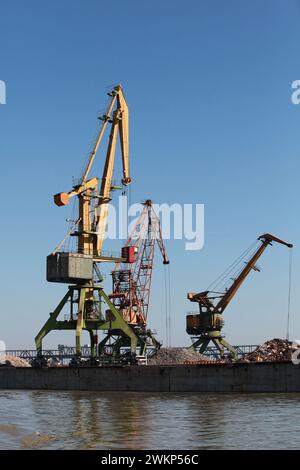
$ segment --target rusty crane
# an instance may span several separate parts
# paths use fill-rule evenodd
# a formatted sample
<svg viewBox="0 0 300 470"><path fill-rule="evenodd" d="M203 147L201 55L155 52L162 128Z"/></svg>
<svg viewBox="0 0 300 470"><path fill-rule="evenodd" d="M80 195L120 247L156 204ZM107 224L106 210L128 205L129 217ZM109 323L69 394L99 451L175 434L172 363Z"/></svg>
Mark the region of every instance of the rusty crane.
<svg viewBox="0 0 300 470"><path fill-rule="evenodd" d="M227 342L221 334L221 330L224 324L223 313L248 275L252 270L259 271L256 263L267 247L273 242L281 244L291 248L293 245L282 240L270 234L263 234L257 239L261 242L259 246L254 252L249 260L232 281L232 285L223 292L217 292L208 290L198 293L188 293L187 298L192 302L198 303L199 307L199 314L189 314L186 318L186 332L195 340L191 347L200 351L200 353L204 353L210 342L213 342L220 353L221 357L224 357L224 349L228 350L234 359L237 355L236 349Z"/></svg>
<svg viewBox="0 0 300 470"><path fill-rule="evenodd" d="M160 344L156 339L151 330L147 328L147 322L150 299L155 248L156 244L159 248L163 259L163 264L168 265L169 261L163 241L160 221L151 200L146 200L143 204L143 208L140 215L136 220L131 234L124 249L131 250L131 255L135 257L132 263L125 262L117 263L112 273L112 292L109 297L115 307L126 322L133 330L138 338L138 347L140 356L144 356L148 350L152 354L159 349ZM128 339L121 330L115 330L111 329L108 334L99 345L99 354L104 353L106 349L112 354L119 354L120 349L128 347Z"/></svg>

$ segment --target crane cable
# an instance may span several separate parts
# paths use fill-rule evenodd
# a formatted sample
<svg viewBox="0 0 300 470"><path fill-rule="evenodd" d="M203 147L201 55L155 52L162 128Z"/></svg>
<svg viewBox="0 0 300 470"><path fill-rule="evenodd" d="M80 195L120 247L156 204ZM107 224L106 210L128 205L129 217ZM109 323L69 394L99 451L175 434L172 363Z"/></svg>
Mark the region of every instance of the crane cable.
<svg viewBox="0 0 300 470"><path fill-rule="evenodd" d="M291 294L292 278L292 274L293 254L293 249L291 249L289 253L289 272L288 279L289 277L288 292L288 299L287 318L287 323L286 338L289 342L290 323L290 316L291 298Z"/></svg>
<svg viewBox="0 0 300 470"><path fill-rule="evenodd" d="M167 286L167 275L166 268L165 266L164 273L164 282L165 290L164 288L165 300L165 325L166 343L166 348L168 348L168 305Z"/></svg>
<svg viewBox="0 0 300 470"><path fill-rule="evenodd" d="M168 323L169 331L169 346L170 348L172 344L172 340L171 331L172 333L171 326L171 271L169 263L167 266L168 278L168 295L169 313L169 319Z"/></svg>
<svg viewBox="0 0 300 470"><path fill-rule="evenodd" d="M82 166L80 174L80 179L81 181L83 177L88 164L91 156L91 154L95 145L99 135L99 124L98 124L90 140L90 148L87 153L82 164ZM110 99L110 98L108 95L105 106L98 110L97 114L99 115L97 116L105 115L107 111L109 105ZM100 122L100 126L101 128L101 124Z"/></svg>
<svg viewBox="0 0 300 470"><path fill-rule="evenodd" d="M249 261L244 261L244 260L247 256L247 259L251 259L257 250L256 246L250 253L251 254L248 253L242 258L238 264L232 268L231 272L229 272L227 277L225 277L218 283L218 287L223 280L224 282L221 287L217 289L222 291L220 292L226 292L226 291L228 287L228 282L230 278L233 282L238 277L243 270L244 269L244 265ZM233 269L237 267L236 271Z"/></svg>
<svg viewBox="0 0 300 470"><path fill-rule="evenodd" d="M216 290L218 286L226 280L232 272L241 262L253 249L256 244L257 244L257 240L255 240L251 245L242 252L227 268L207 287L207 290Z"/></svg>
<svg viewBox="0 0 300 470"><path fill-rule="evenodd" d="M165 266L164 272L165 294L165 319L166 339L166 348L170 348L171 346L171 279L170 266L169 264Z"/></svg>
<svg viewBox="0 0 300 470"><path fill-rule="evenodd" d="M73 198L73 199L70 212L70 217L67 219L66 219L68 226L68 231L70 230L75 221L77 204L77 198ZM72 242L75 241L72 239L74 238L69 236L65 241L62 246L62 250L65 251L72 251L74 247Z"/></svg>

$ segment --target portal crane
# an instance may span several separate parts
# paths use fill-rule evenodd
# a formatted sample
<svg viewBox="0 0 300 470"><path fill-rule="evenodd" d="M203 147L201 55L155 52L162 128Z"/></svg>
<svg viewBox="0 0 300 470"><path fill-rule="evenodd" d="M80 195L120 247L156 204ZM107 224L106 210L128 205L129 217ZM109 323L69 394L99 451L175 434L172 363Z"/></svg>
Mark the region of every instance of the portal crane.
<svg viewBox="0 0 300 470"><path fill-rule="evenodd" d="M243 268L226 291L222 293L215 292L207 290L199 293L188 293L187 298L192 302L198 302L200 314L187 314L186 332L197 340L190 346L201 353L204 353L211 340L219 351L221 356L224 357L224 348L230 351L233 358L237 357L237 350L227 342L221 334L221 330L224 324L223 316L222 315L224 311L229 304L248 275L252 270L259 271L256 265L256 263L266 248L274 242L292 248L293 245L282 240L273 235L266 233L257 238L261 243L250 259Z"/></svg>
<svg viewBox="0 0 300 470"><path fill-rule="evenodd" d="M66 283L70 284L67 292L39 332L35 339L38 356L42 360L42 340L52 330L76 330L76 356L80 359L81 349L80 343L82 330L87 330L90 335L92 357L95 357L98 339L97 330L107 331L117 329L128 338L132 355L135 355L138 339L130 325L128 325L103 289L101 272L98 264L102 262L134 261L132 254L133 248L122 250L122 256L117 257L106 255L102 252L103 241L107 223L109 202L113 191L131 183L129 172L128 107L124 96L122 87L118 85L109 93L110 99L106 113L99 118L101 123L96 141L89 158L88 163L79 182L68 192L59 193L54 196L54 201L57 206L66 206L72 197L78 197L78 218L73 226L59 245L47 258L47 280L51 282ZM89 178L90 171L106 128L110 123L111 127L100 189L98 177ZM113 185L113 178L117 137L119 133L123 168L122 186ZM77 237L77 248L76 252L66 251L62 249L66 239L71 236ZM69 305L68 312L63 320L58 320L58 316ZM102 311L103 302L107 305L110 315Z"/></svg>
<svg viewBox="0 0 300 470"><path fill-rule="evenodd" d="M134 227L126 245L127 249L131 249L135 257L135 261L131 264L127 263L117 263L112 273L112 292L109 297L124 319L134 330L139 340L139 355L144 356L147 350L154 352L159 349L160 344L156 339L151 331L147 327L147 321L150 298L155 247L158 244L163 260L163 264L168 265L169 261L163 241L161 227L159 218L154 208L151 200L146 200L143 204L143 208L140 215L135 222ZM105 346L109 342L112 349L111 354L116 353L120 347L126 346L127 338L120 332L111 330L108 335L99 345L99 354L105 351Z"/></svg>

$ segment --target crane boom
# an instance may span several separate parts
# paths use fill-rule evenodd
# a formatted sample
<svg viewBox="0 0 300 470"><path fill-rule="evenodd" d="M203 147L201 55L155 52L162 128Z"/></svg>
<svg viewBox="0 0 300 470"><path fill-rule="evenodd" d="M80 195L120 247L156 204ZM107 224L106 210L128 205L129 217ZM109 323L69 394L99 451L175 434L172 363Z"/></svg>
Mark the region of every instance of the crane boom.
<svg viewBox="0 0 300 470"><path fill-rule="evenodd" d="M167 265L168 263L169 265L169 260L166 251L165 246L163 240L161 225L160 220L155 210L152 205L153 214L154 213L157 225L157 230L158 234L157 235L157 243L161 252L161 253L163 260L163 264Z"/></svg>
<svg viewBox="0 0 300 470"><path fill-rule="evenodd" d="M86 181L93 163L98 149L106 128L107 124L109 121L112 110L115 103L116 97L116 93L112 92L112 99L111 99L106 112L105 115L100 118L101 119L103 123L100 129L93 149L91 152L90 156L89 161L86 168L81 180L81 184L82 184Z"/></svg>
<svg viewBox="0 0 300 470"><path fill-rule="evenodd" d="M118 113L116 115L118 122L120 137L123 166L123 183L128 185L131 181L129 174L129 139L128 135L129 131L128 129L129 115L128 108L121 85L117 85L109 95L112 97L110 101L105 114L99 119L103 121L102 127L100 129L93 149L91 152L89 160L81 181L81 186L86 181L95 158L98 149L104 133L108 122L111 122L111 114L116 100L117 98L117 109Z"/></svg>
<svg viewBox="0 0 300 470"><path fill-rule="evenodd" d="M99 202L98 211L95 211L94 226L97 227L97 240L94 248L97 254L101 253L108 216L108 206L110 199L110 193L113 188L112 181L115 157L117 136L118 130L119 132L123 166L123 177L122 182L125 186L131 183L131 179L129 175L129 150L128 127L128 109L122 90L120 90L117 96L117 109L114 111L105 164L99 198Z"/></svg>
<svg viewBox="0 0 300 470"><path fill-rule="evenodd" d="M263 253L268 245L272 244L272 241L286 246L292 249L293 245L282 240L270 234L264 234L257 238L262 242L262 243L243 269L239 275L235 280L231 286L220 300L214 309L219 312L223 312L236 293L239 288L250 272L254 268L256 263Z"/></svg>
<svg viewBox="0 0 300 470"><path fill-rule="evenodd" d="M109 94L111 97L106 113L100 119L103 123L100 129L94 146L91 152L89 160L81 180L80 184L76 185L67 193L59 193L54 196L54 203L59 206L67 205L71 197L78 196L79 200L79 213L80 219L78 248L80 253L87 254L94 254L95 257L100 256L104 239L108 216L109 201L111 200L111 191L115 188L112 182L114 169L117 137L119 131L120 144L122 156L122 164L123 170L122 185L128 185L132 182L129 173L129 146L128 127L129 115L128 108L121 85L117 85ZM87 179L89 174L105 130L108 123L111 123L111 128L99 195L98 192L98 178ZM92 207L92 199L99 201ZM113 110L116 103L115 111ZM93 219L92 212L94 213Z"/></svg>

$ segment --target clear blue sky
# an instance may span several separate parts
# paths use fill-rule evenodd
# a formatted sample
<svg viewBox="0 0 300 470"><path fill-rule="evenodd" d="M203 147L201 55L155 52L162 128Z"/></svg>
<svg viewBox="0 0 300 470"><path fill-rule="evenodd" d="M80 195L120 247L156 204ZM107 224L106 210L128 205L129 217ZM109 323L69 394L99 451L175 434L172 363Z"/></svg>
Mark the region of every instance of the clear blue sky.
<svg viewBox="0 0 300 470"><path fill-rule="evenodd" d="M64 292L65 287L45 283L45 258L64 234L66 213L52 205L52 194L70 189L73 176L79 175L97 125L96 117L106 102L105 92L112 84L123 83L130 110L131 165L133 180L131 196L133 202L150 197L156 202L205 203L205 246L200 252L186 252L182 241L170 242L167 247L172 264L172 344L190 344L185 331L185 313L195 307L186 300L186 292L202 290L220 273L261 233L270 232L295 243L292 307L291 336L300 339L300 324L298 304L299 264L299 152L300 107L291 103L291 83L300 77L300 0L211 0L119 1L37 0L15 1L1 0L0 80L5 80L7 87L7 105L0 105L1 202L1 325L0 336L10 348L32 346L35 335ZM233 343L256 343L273 337L284 336L286 328L288 276L288 249L274 245L260 261L261 273L252 273L224 315L226 338ZM164 339L164 305L163 272L157 256L151 308L151 324ZM45 345L54 346L59 342L73 342L73 336L51 335Z"/></svg>

